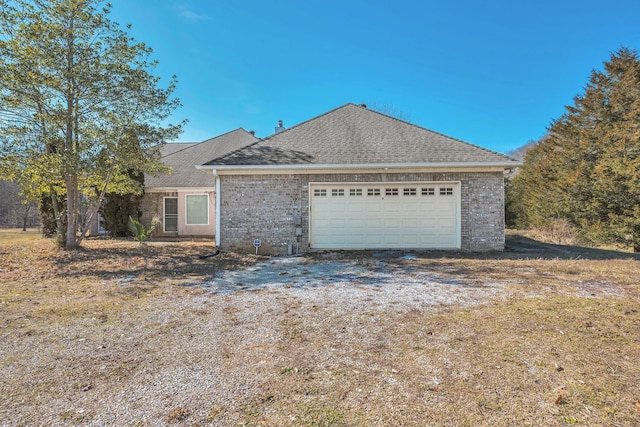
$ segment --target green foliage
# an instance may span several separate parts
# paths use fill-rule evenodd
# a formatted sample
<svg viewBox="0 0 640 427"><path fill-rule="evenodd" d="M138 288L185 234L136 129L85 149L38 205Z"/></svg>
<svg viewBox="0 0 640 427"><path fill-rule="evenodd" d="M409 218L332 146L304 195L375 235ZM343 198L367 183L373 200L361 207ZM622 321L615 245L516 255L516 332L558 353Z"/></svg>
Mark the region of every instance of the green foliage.
<svg viewBox="0 0 640 427"><path fill-rule="evenodd" d="M140 202L142 196L134 193L119 194L117 193L108 193L100 210L102 218L102 227L109 232L112 237L125 237L130 235L129 221L129 217L139 218L141 213L139 208ZM138 182L142 185L145 175L133 172L130 172L130 178Z"/></svg>
<svg viewBox="0 0 640 427"><path fill-rule="evenodd" d="M108 231L111 236L116 237L124 237L130 235L129 218L131 216L139 217L140 213L139 206L140 197L134 194L124 194L110 193L106 195L105 201L100 210L102 219L101 226Z"/></svg>
<svg viewBox="0 0 640 427"><path fill-rule="evenodd" d="M162 88L160 78L153 74L157 65L151 58L152 50L143 43L137 42L108 17L111 5L98 0L0 0L0 130L0 176L20 184L24 194L36 201L43 193L56 194L67 200L66 247L79 245L89 224L80 224L83 202L88 202L89 217L94 214L105 193L142 193L141 185L129 177L129 171L152 173L163 169L159 160L161 144L167 140L177 138L182 125L165 124L170 115L180 104L173 96L176 82L175 76ZM58 222L58 234L65 233Z"/></svg>
<svg viewBox="0 0 640 427"><path fill-rule="evenodd" d="M580 230L581 237L595 243L615 243L629 245L638 251L640 247L640 60L636 52L624 47L612 54L603 71L593 71L584 93L575 97L573 105L566 108L565 114L551 124L548 135L527 153L521 175L523 182L522 203L526 211L527 222L534 226L543 226L554 220L567 220Z"/></svg>
<svg viewBox="0 0 640 427"><path fill-rule="evenodd" d="M150 225L151 226L146 227L139 219L135 219L130 216L129 219L129 230L133 236L136 241L142 245L148 240L155 229L159 224L159 222L154 220Z"/></svg>
<svg viewBox="0 0 640 427"><path fill-rule="evenodd" d="M524 183L520 176L518 175L512 177L505 177L505 225L509 228L521 229L526 227L526 213L521 201L522 199L524 187Z"/></svg>
<svg viewBox="0 0 640 427"><path fill-rule="evenodd" d="M52 198L50 194L44 193L39 200L38 211L40 219L42 236L49 238L59 236L58 238L64 243L64 235L59 235L56 217L56 213L53 207ZM57 195L58 202L64 211L65 207L65 203L63 198ZM62 215L59 219L62 221L63 225L66 225L66 216ZM67 229L63 227L63 233Z"/></svg>

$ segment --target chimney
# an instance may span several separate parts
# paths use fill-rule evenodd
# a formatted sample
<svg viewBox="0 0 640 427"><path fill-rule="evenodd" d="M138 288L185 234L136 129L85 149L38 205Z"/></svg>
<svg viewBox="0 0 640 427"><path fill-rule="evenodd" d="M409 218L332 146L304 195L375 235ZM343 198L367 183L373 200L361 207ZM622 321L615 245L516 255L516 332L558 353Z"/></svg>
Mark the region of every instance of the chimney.
<svg viewBox="0 0 640 427"><path fill-rule="evenodd" d="M275 129L274 133L276 134L281 132L285 130L285 127L283 126L283 122L284 121L280 120L278 121L278 125Z"/></svg>

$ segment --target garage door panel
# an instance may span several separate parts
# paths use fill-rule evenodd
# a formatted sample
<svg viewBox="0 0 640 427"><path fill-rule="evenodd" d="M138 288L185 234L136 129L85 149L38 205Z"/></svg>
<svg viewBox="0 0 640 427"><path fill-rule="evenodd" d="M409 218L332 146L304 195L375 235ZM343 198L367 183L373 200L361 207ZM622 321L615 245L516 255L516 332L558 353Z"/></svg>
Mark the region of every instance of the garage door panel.
<svg viewBox="0 0 640 427"><path fill-rule="evenodd" d="M314 235L319 236L319 235L323 235L329 233L331 229L331 221L329 220L319 220L315 219L314 222Z"/></svg>
<svg viewBox="0 0 640 427"><path fill-rule="evenodd" d="M365 237L365 243L366 243L368 247L379 247L375 245L379 245L383 244L383 236L380 234L367 234Z"/></svg>
<svg viewBox="0 0 640 427"><path fill-rule="evenodd" d="M330 183L332 184L311 184L310 241L312 248L323 249L459 248L460 244L458 183L422 183L418 184L396 183L390 185ZM314 197L324 192L325 196Z"/></svg>
<svg viewBox="0 0 640 427"><path fill-rule="evenodd" d="M384 234L383 239L384 243L390 247L398 247L398 245L403 242L402 241L401 237L398 235L388 234Z"/></svg>
<svg viewBox="0 0 640 427"><path fill-rule="evenodd" d="M402 219L398 218L392 218L388 219L384 219L384 227L388 228L392 228L401 229L402 223Z"/></svg>
<svg viewBox="0 0 640 427"><path fill-rule="evenodd" d="M455 226L456 222L456 218L442 218L437 221L437 228L441 231L448 230Z"/></svg>
<svg viewBox="0 0 640 427"><path fill-rule="evenodd" d="M370 219L366 218L362 220L365 225L365 229L366 228L373 230L380 229L384 228L384 220L380 219Z"/></svg>
<svg viewBox="0 0 640 427"><path fill-rule="evenodd" d="M366 228L364 223L362 220L358 219L350 219L346 221L347 228L348 227L353 229L353 234L360 230L364 230Z"/></svg>
<svg viewBox="0 0 640 427"><path fill-rule="evenodd" d="M403 222L403 228L406 229L410 229L415 230L419 229L419 220L417 219L412 218L410 219L403 219L402 224Z"/></svg>
<svg viewBox="0 0 640 427"><path fill-rule="evenodd" d="M402 206L399 202L400 201L391 199L386 201L386 206L384 206L384 209L385 213L390 214L397 214L403 211Z"/></svg>
<svg viewBox="0 0 640 427"><path fill-rule="evenodd" d="M365 242L365 235L363 234L351 234L350 237L350 242L355 245L363 245Z"/></svg>
<svg viewBox="0 0 640 427"><path fill-rule="evenodd" d="M410 245L415 245L419 243L418 236L414 235L416 234L411 234L409 235L403 235L403 242Z"/></svg>
<svg viewBox="0 0 640 427"><path fill-rule="evenodd" d="M425 213L433 214L439 211L440 210L440 206L438 204L431 202L427 203L425 203L420 206L420 211L424 212Z"/></svg>

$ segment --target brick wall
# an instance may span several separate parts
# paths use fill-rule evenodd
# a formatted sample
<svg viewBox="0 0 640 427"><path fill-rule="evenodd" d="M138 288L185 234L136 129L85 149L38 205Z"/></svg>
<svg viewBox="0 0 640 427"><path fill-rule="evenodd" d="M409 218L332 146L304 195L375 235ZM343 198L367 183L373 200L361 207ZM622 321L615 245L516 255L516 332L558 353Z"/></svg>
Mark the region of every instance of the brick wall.
<svg viewBox="0 0 640 427"><path fill-rule="evenodd" d="M463 197L462 204L468 204L462 207L462 249L471 251L503 250L505 245L504 202L504 177L502 173L478 173L474 174L465 174L466 188L462 193Z"/></svg>
<svg viewBox="0 0 640 427"><path fill-rule="evenodd" d="M289 245L293 253L308 251L308 234L303 232L303 239L299 242L295 235L297 218L305 218L302 230L308 230L308 188L306 176L300 175L255 175L251 176L221 176L220 214L221 218L221 236L220 244L222 248L243 252L254 251L253 242L256 238L261 240L260 253L279 254L287 254Z"/></svg>
<svg viewBox="0 0 640 427"><path fill-rule="evenodd" d="M153 236L158 237L162 236L171 237L175 237L178 233L163 233L163 226L162 222L164 221L163 213L164 205L164 197L178 197L178 192L154 192L152 193L145 193L140 203L140 209L143 213L140 221L146 226L149 226L154 219L158 220L161 224L153 231Z"/></svg>
<svg viewBox="0 0 640 427"><path fill-rule="evenodd" d="M499 172L484 173L400 173L313 175L253 175L221 176L221 229L220 244L223 249L244 252L254 252L253 239L260 239L262 243L259 252L265 254L283 254L309 251L309 182L383 182L460 181L461 249L467 251L503 250L504 246L504 201L503 174ZM302 228L302 236L296 236L296 228Z"/></svg>

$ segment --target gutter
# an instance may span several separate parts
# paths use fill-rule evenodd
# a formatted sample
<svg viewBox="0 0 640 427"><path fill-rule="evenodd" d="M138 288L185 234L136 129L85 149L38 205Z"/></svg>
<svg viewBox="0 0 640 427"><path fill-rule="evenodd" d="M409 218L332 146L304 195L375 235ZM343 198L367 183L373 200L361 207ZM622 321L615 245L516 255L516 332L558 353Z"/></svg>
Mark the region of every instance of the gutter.
<svg viewBox="0 0 640 427"><path fill-rule="evenodd" d="M470 170L501 170L514 168L522 165L524 163L517 161L512 161L508 162L471 162L407 163L373 164L305 164L281 165L198 165L195 169L206 171L215 175L219 175L231 172L246 173L269 173L289 171L299 173L342 173L346 170L358 170L358 172L385 172L412 169L423 171L426 169L440 170L445 169L449 170L453 169Z"/></svg>

